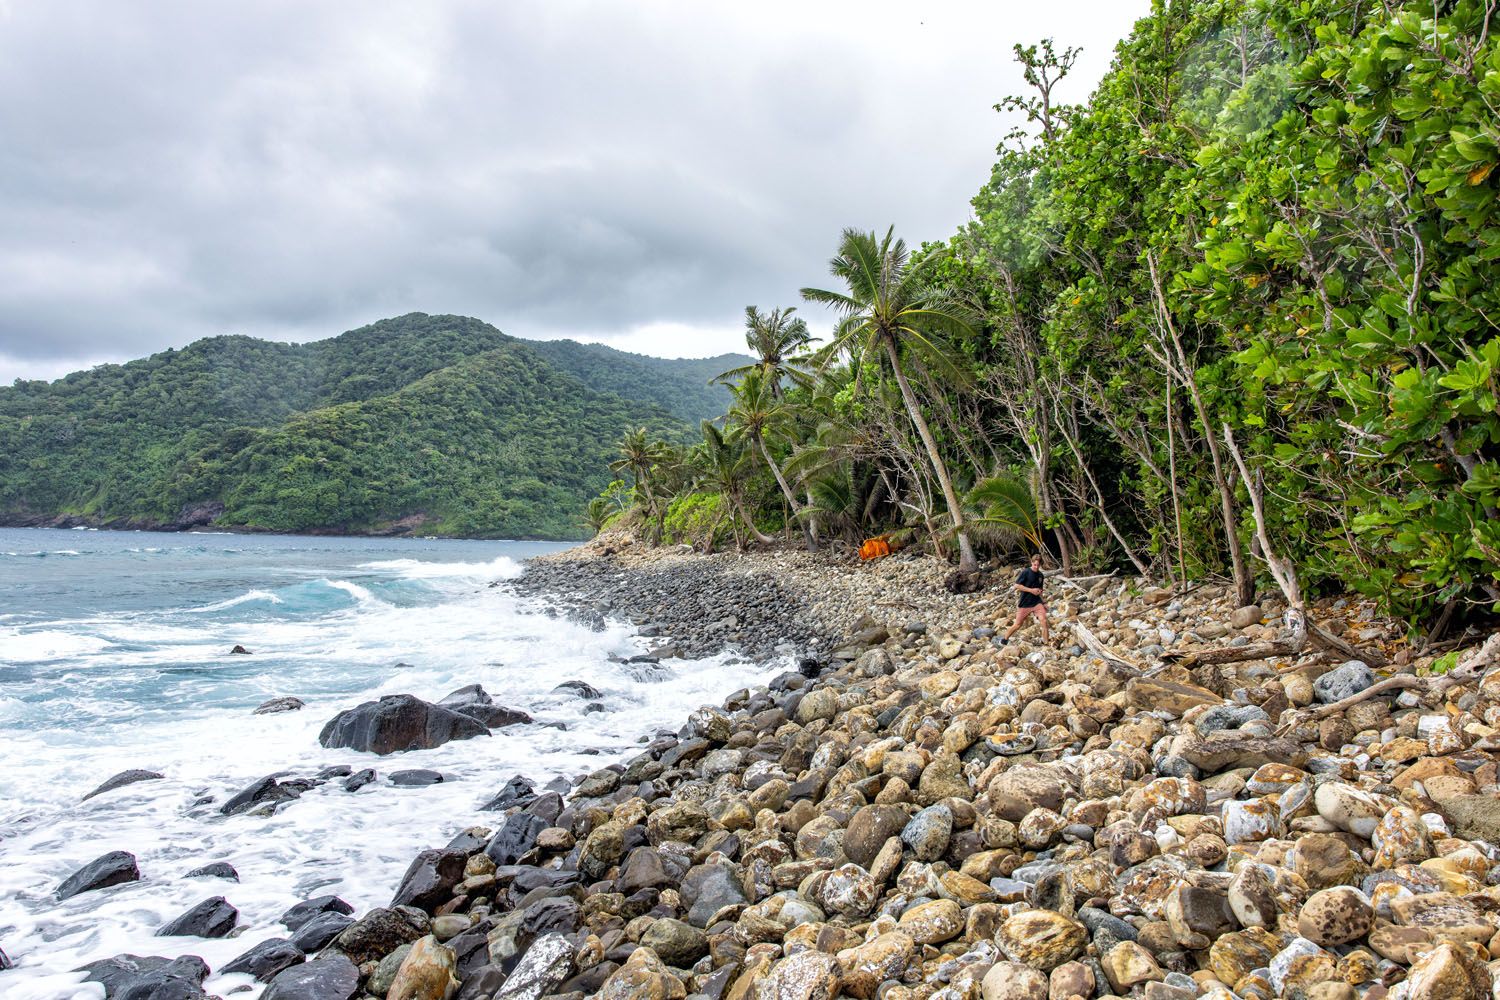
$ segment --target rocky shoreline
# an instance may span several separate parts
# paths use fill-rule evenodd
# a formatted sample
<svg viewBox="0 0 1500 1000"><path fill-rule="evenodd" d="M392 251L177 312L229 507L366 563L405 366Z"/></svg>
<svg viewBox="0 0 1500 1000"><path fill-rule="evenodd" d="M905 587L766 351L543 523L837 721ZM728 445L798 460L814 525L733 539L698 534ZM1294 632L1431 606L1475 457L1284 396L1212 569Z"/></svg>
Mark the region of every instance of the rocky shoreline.
<svg viewBox="0 0 1500 1000"><path fill-rule="evenodd" d="M1500 636L1437 663L1404 647L1399 630L1350 600L1312 608L1315 622L1387 669L1325 655L1218 663L1200 654L1277 638L1278 606L1238 607L1213 584L1175 593L1118 577L1052 584L1053 643L1029 631L1004 647L994 639L1013 609L1005 568L979 593L949 594L940 562L907 554L874 563L794 551L708 556L606 539L535 561L514 587L586 622L625 617L656 641L655 656L704 656L734 647L750 658L786 657L796 668L659 732L634 756L544 790L518 777L496 798L497 826L470 830L414 859L389 906L355 917L328 896L286 914L290 934L317 920L339 929L316 955L270 941L230 964L267 982L266 1000L538 1000L542 997L743 1000L1062 1000L1114 997L1227 1000L1489 1000L1500 969ZM118 981L178 983L150 996L191 997L208 970L163 963Z"/></svg>

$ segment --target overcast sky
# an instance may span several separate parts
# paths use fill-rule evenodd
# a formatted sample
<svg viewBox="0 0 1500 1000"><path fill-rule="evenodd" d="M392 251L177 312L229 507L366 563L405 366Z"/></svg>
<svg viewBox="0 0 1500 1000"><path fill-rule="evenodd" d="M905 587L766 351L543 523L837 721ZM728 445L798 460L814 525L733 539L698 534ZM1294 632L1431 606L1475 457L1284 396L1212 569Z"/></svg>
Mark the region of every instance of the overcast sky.
<svg viewBox="0 0 1500 1000"><path fill-rule="evenodd" d="M408 311L472 314L521 337L586 339L662 356L702 356L740 348L743 307L796 304L799 286L822 283L841 228L896 228L911 243L948 237L964 220L1008 123L991 106L1022 86L1009 46L1049 36L1085 50L1064 97L1083 100L1149 0L846 2L842 0L433 2L262 0L249 4L99 0L0 0L0 384L126 359L224 332L307 341Z"/></svg>

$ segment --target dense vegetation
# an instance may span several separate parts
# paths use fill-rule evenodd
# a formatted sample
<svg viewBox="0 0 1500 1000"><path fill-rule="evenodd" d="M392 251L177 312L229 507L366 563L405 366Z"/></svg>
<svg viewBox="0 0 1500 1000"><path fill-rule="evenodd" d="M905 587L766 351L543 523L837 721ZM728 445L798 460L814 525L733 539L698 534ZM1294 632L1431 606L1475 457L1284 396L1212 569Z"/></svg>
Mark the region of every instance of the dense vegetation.
<svg viewBox="0 0 1500 1000"><path fill-rule="evenodd" d="M1437 633L1500 602L1500 414L1497 410L1500 228L1500 44L1494 4L1471 0L1412 3L1341 0L1182 0L1158 3L1119 47L1111 70L1086 106L1059 105L1054 89L1077 55L1049 43L1015 50L1033 90L998 106L1024 112L1030 124L1007 137L963 231L911 253L889 234L848 231L840 241L829 288L803 291L839 319L835 340L815 352L786 313L751 313L748 338L765 378L735 372L736 406L689 451L627 441L623 480L590 509L596 524L631 506L631 487L653 487L636 514L654 534L709 545L806 528L824 540L887 533L949 552L968 570L979 552L1042 545L1070 572L1128 566L1161 580L1234 579L1245 600L1274 583L1295 607L1316 592L1354 588Z"/></svg>
<svg viewBox="0 0 1500 1000"><path fill-rule="evenodd" d="M425 533L523 537L570 537L581 531L584 502L608 483L612 443L627 427L644 426L669 439L680 439L694 420L722 407L725 389L708 387L702 361L668 362L565 341L541 344L517 340L473 318L411 314L307 345L269 343L246 337L216 337L124 365L103 366L53 382L24 381L0 390L0 515L11 521L47 522L60 515L105 524L164 525L213 516L218 524L285 531L382 530L399 521Z"/></svg>

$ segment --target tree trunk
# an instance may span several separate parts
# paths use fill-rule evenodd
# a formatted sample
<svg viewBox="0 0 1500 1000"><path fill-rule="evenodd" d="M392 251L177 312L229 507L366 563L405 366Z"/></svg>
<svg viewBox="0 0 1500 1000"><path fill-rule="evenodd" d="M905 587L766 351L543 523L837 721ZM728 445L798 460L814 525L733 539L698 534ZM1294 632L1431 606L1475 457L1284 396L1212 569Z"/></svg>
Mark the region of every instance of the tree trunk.
<svg viewBox="0 0 1500 1000"><path fill-rule="evenodd" d="M964 526L963 513L947 470L913 391L902 369L894 340L885 336L884 341L887 354L890 361L908 413L928 453L929 459L938 478L947 504L960 551L959 571L963 573L977 573L978 562Z"/></svg>
<svg viewBox="0 0 1500 1000"><path fill-rule="evenodd" d="M760 531L746 510L742 501L736 498L734 504L738 512L754 538L762 544L774 544L775 538Z"/></svg>
<svg viewBox="0 0 1500 1000"><path fill-rule="evenodd" d="M762 435L756 435L756 442L759 446L762 454L771 470L792 512L795 513L801 510L790 487L770 452ZM816 552L818 547L817 541L810 525L806 519L799 518L802 527L807 548L811 552Z"/></svg>

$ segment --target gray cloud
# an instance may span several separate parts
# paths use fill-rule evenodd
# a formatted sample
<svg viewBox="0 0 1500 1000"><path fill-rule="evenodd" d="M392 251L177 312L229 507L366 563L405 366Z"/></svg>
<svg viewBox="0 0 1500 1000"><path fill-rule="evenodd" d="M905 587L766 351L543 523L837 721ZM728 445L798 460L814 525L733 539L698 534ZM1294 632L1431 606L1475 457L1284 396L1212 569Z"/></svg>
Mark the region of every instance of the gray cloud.
<svg viewBox="0 0 1500 1000"><path fill-rule="evenodd" d="M1007 124L990 105L1021 86L1008 47L1049 34L1087 48L1070 97L1081 100L1146 2L956 3L769 2L746 6L679 2L489 4L274 0L247 6L168 0L129 6L103 0L0 0L0 326L0 383L136 356L226 331L308 340L409 310L475 314L518 336L590 338L660 354L706 354L738 347L737 322L746 303L792 304L799 286L820 281L840 228L896 226L911 242L947 236L962 222Z"/></svg>

